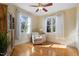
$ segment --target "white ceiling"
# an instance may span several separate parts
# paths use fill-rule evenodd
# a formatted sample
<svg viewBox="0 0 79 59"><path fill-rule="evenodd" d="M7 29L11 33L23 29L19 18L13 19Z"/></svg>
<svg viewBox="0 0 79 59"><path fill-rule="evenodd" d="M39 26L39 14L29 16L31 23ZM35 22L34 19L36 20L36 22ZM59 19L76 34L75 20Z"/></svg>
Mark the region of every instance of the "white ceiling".
<svg viewBox="0 0 79 59"><path fill-rule="evenodd" d="M77 6L77 3L53 3L53 6L45 7L48 11L49 12L44 12L43 10L36 12L34 11L38 8L34 7L30 7L30 5L37 5L37 3L15 3L17 4L13 4L29 12L39 16L43 16L42 15L54 13L61 10L71 8Z"/></svg>

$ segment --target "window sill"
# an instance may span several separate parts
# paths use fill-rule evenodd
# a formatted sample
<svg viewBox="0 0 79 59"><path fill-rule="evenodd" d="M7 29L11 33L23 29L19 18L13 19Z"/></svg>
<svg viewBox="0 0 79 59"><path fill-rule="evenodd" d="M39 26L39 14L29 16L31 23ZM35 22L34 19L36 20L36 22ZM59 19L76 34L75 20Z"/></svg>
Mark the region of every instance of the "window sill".
<svg viewBox="0 0 79 59"><path fill-rule="evenodd" d="M57 33L55 32L45 32L48 33Z"/></svg>
<svg viewBox="0 0 79 59"><path fill-rule="evenodd" d="M46 34L56 34L56 32L46 32Z"/></svg>

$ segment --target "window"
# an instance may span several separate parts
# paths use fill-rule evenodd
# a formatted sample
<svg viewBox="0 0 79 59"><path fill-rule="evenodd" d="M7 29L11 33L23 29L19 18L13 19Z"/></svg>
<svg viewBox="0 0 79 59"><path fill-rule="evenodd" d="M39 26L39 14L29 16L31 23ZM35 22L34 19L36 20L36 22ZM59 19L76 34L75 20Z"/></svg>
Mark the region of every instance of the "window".
<svg viewBox="0 0 79 59"><path fill-rule="evenodd" d="M49 17L48 16L47 21L46 24L47 22L46 28L46 32L55 32L56 30L56 17L54 15L53 17Z"/></svg>
<svg viewBox="0 0 79 59"><path fill-rule="evenodd" d="M59 38L63 39L64 37L64 14L63 13L59 13L53 16L50 16L45 18L43 26L45 27L43 27L45 31L45 32L50 33L54 35L56 35L57 38Z"/></svg>
<svg viewBox="0 0 79 59"><path fill-rule="evenodd" d="M30 28L31 22L31 21L30 17L22 15L20 16L21 28L21 33L29 33L31 30L31 26Z"/></svg>

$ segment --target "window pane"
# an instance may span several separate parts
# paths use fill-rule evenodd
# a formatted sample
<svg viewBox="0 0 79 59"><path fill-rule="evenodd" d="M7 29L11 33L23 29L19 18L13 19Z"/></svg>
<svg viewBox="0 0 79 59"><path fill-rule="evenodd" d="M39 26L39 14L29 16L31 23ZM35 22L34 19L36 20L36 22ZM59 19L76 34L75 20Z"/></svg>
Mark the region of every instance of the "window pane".
<svg viewBox="0 0 79 59"><path fill-rule="evenodd" d="M55 32L56 30L55 23L56 25L56 18L55 17L51 17L47 19L47 32Z"/></svg>
<svg viewBox="0 0 79 59"><path fill-rule="evenodd" d="M47 26L47 32L51 32L51 26Z"/></svg>
<svg viewBox="0 0 79 59"><path fill-rule="evenodd" d="M54 20L52 22L54 26L55 24L55 18L51 19Z"/></svg>
<svg viewBox="0 0 79 59"><path fill-rule="evenodd" d="M55 32L56 29L55 26L52 26L52 32Z"/></svg>
<svg viewBox="0 0 79 59"><path fill-rule="evenodd" d="M51 25L51 20L52 19L48 18L47 23L47 25Z"/></svg>
<svg viewBox="0 0 79 59"><path fill-rule="evenodd" d="M55 32L56 27L55 29L55 25L56 21L55 23L56 19L54 17L52 20L52 32Z"/></svg>
<svg viewBox="0 0 79 59"><path fill-rule="evenodd" d="M24 16L21 16L21 32L27 32L28 28L28 17Z"/></svg>

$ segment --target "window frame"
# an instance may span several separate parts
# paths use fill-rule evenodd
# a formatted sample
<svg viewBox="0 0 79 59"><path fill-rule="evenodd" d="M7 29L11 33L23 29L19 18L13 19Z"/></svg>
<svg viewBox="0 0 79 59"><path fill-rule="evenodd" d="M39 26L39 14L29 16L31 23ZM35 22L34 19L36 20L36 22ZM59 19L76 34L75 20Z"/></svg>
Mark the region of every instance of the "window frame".
<svg viewBox="0 0 79 59"><path fill-rule="evenodd" d="M56 33L56 20L56 16L50 16L46 17L46 24L45 29L46 33ZM55 18L55 25L47 25L47 22L48 18L54 18ZM47 26L51 26L51 31L49 32L47 32ZM53 31L52 30L53 26L55 26L55 32ZM53 24L52 20L53 21L52 19L51 19L51 24Z"/></svg>
<svg viewBox="0 0 79 59"><path fill-rule="evenodd" d="M31 33L31 17L28 16L24 14L20 14L20 19L22 15L23 16L28 17L27 22L28 23L27 26L27 31L25 32L21 32L21 30L19 31L23 34L26 34ZM21 28L21 18L20 20L20 30ZM30 19L30 25L29 23L28 19L29 21ZM28 29L30 28L30 30ZM29 25L29 28L28 27Z"/></svg>

